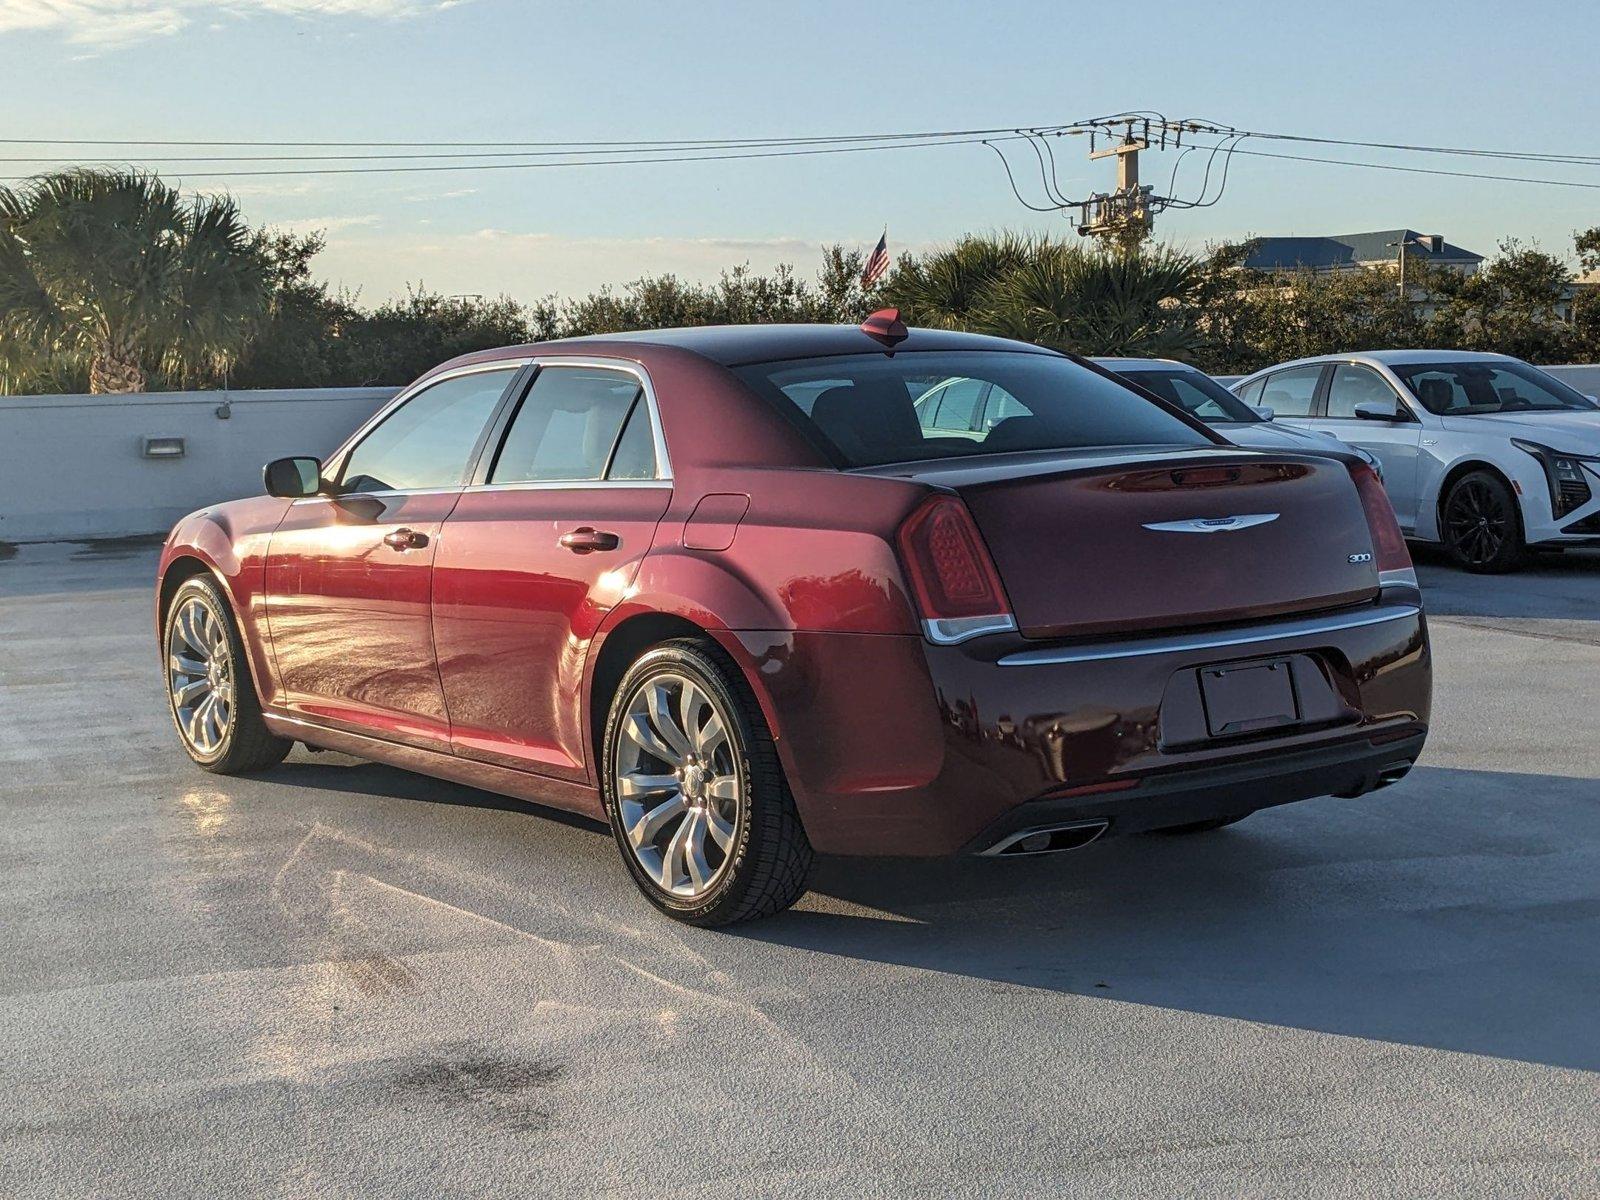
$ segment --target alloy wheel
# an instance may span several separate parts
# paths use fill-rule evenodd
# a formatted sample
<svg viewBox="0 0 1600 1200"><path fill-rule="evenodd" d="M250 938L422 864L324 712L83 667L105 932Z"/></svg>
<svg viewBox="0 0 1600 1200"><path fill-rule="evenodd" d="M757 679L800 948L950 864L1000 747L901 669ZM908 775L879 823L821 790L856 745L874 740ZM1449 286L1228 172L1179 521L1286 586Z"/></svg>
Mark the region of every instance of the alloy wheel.
<svg viewBox="0 0 1600 1200"><path fill-rule="evenodd" d="M746 804L731 720L707 689L683 673L670 672L652 675L641 682L630 697L615 748L612 767L617 805L626 845L647 876L664 891L682 899L705 896L729 868Z"/></svg>
<svg viewBox="0 0 1600 1200"><path fill-rule="evenodd" d="M195 752L204 758L216 754L222 746L234 714L234 672L226 627L209 606L193 595L182 602L170 625L167 649L168 680L173 712L181 733Z"/></svg>
<svg viewBox="0 0 1600 1200"><path fill-rule="evenodd" d="M1482 565L1491 562L1500 552L1510 534L1512 517L1499 493L1486 482L1474 479L1463 482L1451 494L1446 513L1446 527L1452 544L1467 562L1473 565Z"/></svg>

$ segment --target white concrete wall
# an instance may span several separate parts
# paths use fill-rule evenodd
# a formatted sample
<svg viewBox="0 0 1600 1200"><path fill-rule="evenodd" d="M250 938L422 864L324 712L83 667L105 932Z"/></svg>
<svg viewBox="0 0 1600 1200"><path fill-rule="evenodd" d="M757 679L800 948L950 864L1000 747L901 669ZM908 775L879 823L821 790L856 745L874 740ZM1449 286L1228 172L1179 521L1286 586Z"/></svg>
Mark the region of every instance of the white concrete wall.
<svg viewBox="0 0 1600 1200"><path fill-rule="evenodd" d="M164 532L176 519L207 504L261 493L264 462L288 454L326 455L394 393L394 387L157 393L128 396L84 396L0 397L0 541L16 542L120 537ZM174 460L143 457L145 437L183 437L186 454Z"/></svg>

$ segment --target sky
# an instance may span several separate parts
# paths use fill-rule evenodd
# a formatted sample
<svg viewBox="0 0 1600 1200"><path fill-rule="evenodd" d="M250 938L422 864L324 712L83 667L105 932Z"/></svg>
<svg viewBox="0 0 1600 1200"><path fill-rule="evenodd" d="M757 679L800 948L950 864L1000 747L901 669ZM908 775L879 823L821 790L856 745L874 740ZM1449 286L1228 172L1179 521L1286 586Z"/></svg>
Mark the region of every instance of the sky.
<svg viewBox="0 0 1600 1200"><path fill-rule="evenodd" d="M1592 92L1600 6L1586 2L1198 3L1176 0L1098 6L1049 2L870 4L855 2L542 3L495 0L0 0L0 138L559 141L803 136L1051 125L1133 108L1256 130L1375 141L1600 155ZM887 224L891 251L924 250L971 231L1015 229L1070 233L1070 222L1019 205L991 149L970 145L876 153L695 164L220 179L204 164L149 164L188 189L233 191L251 222L327 232L319 273L373 303L419 285L448 294L569 295L663 271L704 280L743 262L762 270L784 260L813 275L827 242L870 246ZM1600 224L1600 190L1438 177L1238 156L1215 206L1161 216L1157 236L1187 249L1249 235L1314 235L1408 226L1487 254L1506 236L1569 255L1572 231ZM1389 155L1380 151L1253 143L1258 149L1600 183L1600 167ZM1083 139L1062 139L1061 182L1068 192L1110 187L1112 165L1087 161ZM0 144L0 156L82 157L96 149ZM1175 154L1146 154L1144 180L1166 186ZM1181 167L1176 190L1192 195L1200 182L1194 154ZM9 161L6 177L47 169L45 163Z"/></svg>

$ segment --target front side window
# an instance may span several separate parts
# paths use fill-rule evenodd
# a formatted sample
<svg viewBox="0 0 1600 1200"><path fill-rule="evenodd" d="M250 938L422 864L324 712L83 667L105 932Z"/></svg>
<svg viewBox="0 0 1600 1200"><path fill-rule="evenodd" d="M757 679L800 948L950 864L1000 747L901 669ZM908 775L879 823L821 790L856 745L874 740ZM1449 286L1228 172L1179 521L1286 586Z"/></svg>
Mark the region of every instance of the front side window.
<svg viewBox="0 0 1600 1200"><path fill-rule="evenodd" d="M1342 363L1335 367L1330 383L1327 401L1326 417L1338 419L1354 419L1356 406L1364 402L1373 402L1392 407L1397 405L1397 397L1388 384L1372 369L1358 364Z"/></svg>
<svg viewBox="0 0 1600 1200"><path fill-rule="evenodd" d="M935 458L1023 451L1133 445L1211 445L1207 436L1126 386L1057 355L1004 351L945 351L858 355L754 364L733 368L746 385L789 417L841 466L858 467ZM958 430L945 426L943 392L985 398L982 418L959 422L960 409L951 408ZM917 402L940 402L937 417L925 417Z"/></svg>
<svg viewBox="0 0 1600 1200"><path fill-rule="evenodd" d="M475 447L517 367L471 372L435 383L405 401L362 439L347 458L341 477L341 490L345 493L453 488L463 484Z"/></svg>
<svg viewBox="0 0 1600 1200"><path fill-rule="evenodd" d="M1443 416L1474 415L1510 412L1567 411L1595 411L1596 404L1553 377L1528 364L1519 362L1466 362L1395 365L1391 367L1429 412Z"/></svg>
<svg viewBox="0 0 1600 1200"><path fill-rule="evenodd" d="M1258 423L1260 419L1246 404L1208 376L1198 371L1174 370L1124 370L1117 373L1174 405L1182 408L1192 416L1209 423Z"/></svg>
<svg viewBox="0 0 1600 1200"><path fill-rule="evenodd" d="M1267 378L1260 403L1265 407L1273 409L1275 416L1304 417L1311 414L1316 389L1323 367L1319 364L1289 369L1275 373Z"/></svg>
<svg viewBox="0 0 1600 1200"><path fill-rule="evenodd" d="M639 380L629 373L601 368L548 366L540 370L513 418L489 476L489 483L594 481L604 478L615 448L627 450L625 469L636 473L645 469L639 437L649 438L649 420ZM625 447L618 447L620 433L637 405L642 418L639 434ZM653 445L649 454L648 470L654 474Z"/></svg>

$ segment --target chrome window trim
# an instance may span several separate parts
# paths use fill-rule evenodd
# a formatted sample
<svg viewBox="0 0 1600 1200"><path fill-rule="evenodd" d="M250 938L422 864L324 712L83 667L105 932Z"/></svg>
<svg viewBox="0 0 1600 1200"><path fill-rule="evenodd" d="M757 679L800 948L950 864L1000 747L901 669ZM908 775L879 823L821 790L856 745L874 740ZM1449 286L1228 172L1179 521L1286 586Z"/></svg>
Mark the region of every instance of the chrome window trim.
<svg viewBox="0 0 1600 1200"><path fill-rule="evenodd" d="M656 476L649 480L607 480L603 479L516 481L470 485L463 491L479 491L493 489L528 489L549 487L566 488L575 487L670 486L673 478L660 415L659 404L649 373L642 365L631 360L601 356L553 355L535 355L524 361L540 371L551 368L567 367L618 371L632 376L638 381L644 396L651 427L652 441L656 459ZM501 436L502 445L510 430L509 423Z"/></svg>
<svg viewBox="0 0 1600 1200"><path fill-rule="evenodd" d="M1161 654L1241 647L1417 618L1423 610L1415 604L1383 605L1358 612L1296 619L1223 631L1200 632L1018 652L999 658L998 666L1018 667L1092 662Z"/></svg>
<svg viewBox="0 0 1600 1200"><path fill-rule="evenodd" d="M458 490L464 493L534 490L581 490L605 488L610 489L672 489L673 483L672 479L655 478L646 480L588 480L522 481L468 485Z"/></svg>

